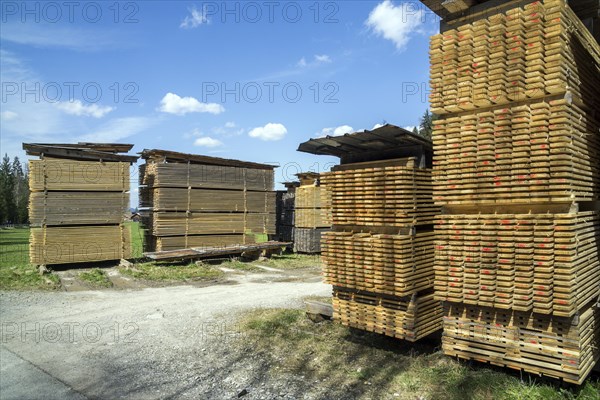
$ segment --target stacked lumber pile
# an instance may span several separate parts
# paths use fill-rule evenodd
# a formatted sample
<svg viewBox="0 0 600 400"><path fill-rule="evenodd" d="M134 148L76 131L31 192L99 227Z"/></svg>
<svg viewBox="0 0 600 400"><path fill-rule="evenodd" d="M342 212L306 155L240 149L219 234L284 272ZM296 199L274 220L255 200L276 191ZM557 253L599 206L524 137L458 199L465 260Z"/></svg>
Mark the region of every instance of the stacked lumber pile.
<svg viewBox="0 0 600 400"><path fill-rule="evenodd" d="M319 174L310 172L297 174L301 185L295 190L294 219L294 251L302 253L321 253L321 237L323 233L329 231L331 224L331 201L329 191L324 187L320 185Z"/></svg>
<svg viewBox="0 0 600 400"><path fill-rule="evenodd" d="M441 328L441 303L434 298L433 287L434 280L433 257L434 242L433 225L434 217L440 210L433 204L431 170L418 168L413 157L383 161L343 164L320 176L321 182L331 193L333 230L323 234L323 257L325 282L334 285L334 318L345 325L411 341L418 340Z"/></svg>
<svg viewBox="0 0 600 400"><path fill-rule="evenodd" d="M133 145L80 143L76 145L62 144L22 144L28 155L41 156L40 160L29 160L29 182L30 190L29 211L31 228L29 253L31 263L41 265L92 262L127 258L131 256L130 230L124 226L124 215L129 205L129 179L130 163L135 162L137 157L121 155L116 153L129 151Z"/></svg>
<svg viewBox="0 0 600 400"><path fill-rule="evenodd" d="M600 332L600 309L591 303L581 309L576 319L552 315L546 316L534 313L473 306L462 304L445 303L444 308L444 321L443 352L448 355L477 360L518 370L524 370L562 379L568 382L581 384L593 368L600 355L600 349L597 345Z"/></svg>
<svg viewBox="0 0 600 400"><path fill-rule="evenodd" d="M597 211L566 214L524 214L518 215L500 214L442 215L436 226L437 239L436 256L436 295L440 300L475 305L570 317L597 296L600 285L600 260L598 250L600 234L600 216Z"/></svg>
<svg viewBox="0 0 600 400"><path fill-rule="evenodd" d="M143 150L142 155L146 162L140 169L140 207L143 211L143 223L146 230L146 252L175 250L196 247L204 248L253 243L265 235L275 234L275 193L273 189L274 180L273 166L253 163L159 150Z"/></svg>
<svg viewBox="0 0 600 400"><path fill-rule="evenodd" d="M334 225L353 225L362 226L367 225L394 226L398 227L430 225L434 223L435 216L439 211L432 198L433 187L431 170L415 168L415 158L410 158L399 161L400 165L392 165L379 167L352 169L342 168L322 176L321 181L331 192L332 215L331 220Z"/></svg>
<svg viewBox="0 0 600 400"><path fill-rule="evenodd" d="M347 326L414 342L419 339L439 330L441 326L440 320L442 310L441 303L435 299L432 292L419 296L398 297L394 296L387 297L370 292L360 292L352 291L342 287L334 287L333 298L334 318Z"/></svg>
<svg viewBox="0 0 600 400"><path fill-rule="evenodd" d="M491 363L581 383L600 356L599 314L594 304L600 293L600 119L600 47L564 0L544 0L521 5L506 5L473 22L467 18L431 40L431 84L435 92L431 99L432 111L440 117L434 124L434 200L444 208L436 222L435 279L435 298L444 301L443 351L447 354Z"/></svg>
<svg viewBox="0 0 600 400"><path fill-rule="evenodd" d="M325 282L334 285L340 285L346 288L402 297L431 288L434 277L433 263L434 259L433 249L434 235L432 231L426 231L421 233L400 235L378 234L370 232L359 233L339 231L326 233L325 240L326 254L335 256L327 257L324 272Z"/></svg>
<svg viewBox="0 0 600 400"><path fill-rule="evenodd" d="M294 242L295 197L296 190L299 185L299 182L284 182L285 190L277 191L276 198L276 230L279 241L286 242Z"/></svg>

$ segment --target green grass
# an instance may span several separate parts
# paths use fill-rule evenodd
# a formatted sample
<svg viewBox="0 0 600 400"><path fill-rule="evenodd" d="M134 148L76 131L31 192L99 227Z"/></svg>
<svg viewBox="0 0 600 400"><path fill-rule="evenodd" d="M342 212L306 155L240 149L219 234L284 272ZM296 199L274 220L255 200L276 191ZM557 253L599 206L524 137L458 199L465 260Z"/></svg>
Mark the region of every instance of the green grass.
<svg viewBox="0 0 600 400"><path fill-rule="evenodd" d="M258 267L252 262L243 262L236 259L232 259L227 261L222 262L219 266L221 267L228 268L240 271L253 272L264 272L264 270Z"/></svg>
<svg viewBox="0 0 600 400"><path fill-rule="evenodd" d="M439 339L412 344L375 334L352 330L335 323L328 322L316 324L306 318L302 310L257 310L242 317L239 325L244 334L244 340L239 342L240 351L252 351L275 367L266 372L274 375L289 374L306 377L306 381L319 381L334 398L454 399L545 399L600 399L600 382L597 377L590 378L580 387L573 386L563 387L553 379L535 378L525 374L523 380L519 379L518 374L476 363L459 362L442 354L439 350Z"/></svg>
<svg viewBox="0 0 600 400"><path fill-rule="evenodd" d="M128 221L123 224L130 230L131 238L131 251L132 249L131 257L135 259L140 259L143 255L143 230L139 222Z"/></svg>
<svg viewBox="0 0 600 400"><path fill-rule="evenodd" d="M124 275L127 275L137 279L141 279L149 281L168 282L208 281L213 280L222 276L223 272L215 268L205 265L197 265L192 263L185 265L173 265L161 263L150 262L146 263L135 264L133 268L120 268L120 272Z"/></svg>
<svg viewBox="0 0 600 400"><path fill-rule="evenodd" d="M29 244L29 228L9 228L7 229L0 229L0 289L5 290L45 290L58 288L59 284L59 278L55 274L51 274L40 275L36 267L30 264L28 252Z"/></svg>
<svg viewBox="0 0 600 400"><path fill-rule="evenodd" d="M265 266L280 269L299 269L315 267L320 268L321 264L320 257L316 255L288 254L284 254L282 255L274 255L265 260L244 262L236 259L222 262L220 266L246 272L265 272L265 270L257 266Z"/></svg>
<svg viewBox="0 0 600 400"><path fill-rule="evenodd" d="M110 287L114 286L104 271L98 268L95 268L89 271L81 272L78 277L83 281L89 284L94 287Z"/></svg>
<svg viewBox="0 0 600 400"><path fill-rule="evenodd" d="M297 269L315 267L321 267L321 260L319 255L312 255L298 254L290 253L292 254L273 255L269 260L257 262L258 264L281 269Z"/></svg>

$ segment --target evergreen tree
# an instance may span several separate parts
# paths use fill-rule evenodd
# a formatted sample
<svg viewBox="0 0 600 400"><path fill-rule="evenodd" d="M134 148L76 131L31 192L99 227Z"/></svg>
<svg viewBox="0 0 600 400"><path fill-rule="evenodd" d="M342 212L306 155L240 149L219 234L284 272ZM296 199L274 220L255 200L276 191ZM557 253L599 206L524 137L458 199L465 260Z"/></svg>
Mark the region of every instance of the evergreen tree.
<svg viewBox="0 0 600 400"><path fill-rule="evenodd" d="M418 135L419 135L419 132L416 126L414 127L413 128L412 133Z"/></svg>
<svg viewBox="0 0 600 400"><path fill-rule="evenodd" d="M438 117L430 113L428 108L424 114L421 119L419 134L427 139L431 140L432 136L433 127L433 123Z"/></svg>
<svg viewBox="0 0 600 400"><path fill-rule="evenodd" d="M28 181L28 177L22 166L18 157L15 157L12 164L12 171L14 179L14 198L16 215L15 216L15 222L19 224L23 224L28 222L28 204L29 198Z"/></svg>
<svg viewBox="0 0 600 400"><path fill-rule="evenodd" d="M0 165L0 224L11 223L15 222L16 212L14 194L15 182L11 161L6 153Z"/></svg>

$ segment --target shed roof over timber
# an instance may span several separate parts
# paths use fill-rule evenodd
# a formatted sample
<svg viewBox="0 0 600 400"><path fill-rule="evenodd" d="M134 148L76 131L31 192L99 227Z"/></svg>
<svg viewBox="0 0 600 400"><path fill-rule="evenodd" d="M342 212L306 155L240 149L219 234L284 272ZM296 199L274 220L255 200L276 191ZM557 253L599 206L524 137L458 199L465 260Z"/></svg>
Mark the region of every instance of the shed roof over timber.
<svg viewBox="0 0 600 400"><path fill-rule="evenodd" d="M133 144L105 143L98 143L80 142L75 144L61 143L23 143L22 147L26 152L27 155L38 156L46 156L56 158L79 160L98 161L107 161L136 162L139 156L120 154L118 153L126 153L133 148Z"/></svg>
<svg viewBox="0 0 600 400"><path fill-rule="evenodd" d="M427 165L431 163L432 151L432 142L407 130L391 124L387 124L376 129L352 133L339 136L328 136L321 138L311 139L299 145L298 151L319 155L329 155L339 157L342 164L380 160L412 156L418 157L425 156Z"/></svg>
<svg viewBox="0 0 600 400"><path fill-rule="evenodd" d="M243 168L272 170L278 166L273 165L229 159L193 154L182 153L173 151L156 149L144 149L140 154L142 159L167 162L182 163L203 164L207 165L226 166Z"/></svg>

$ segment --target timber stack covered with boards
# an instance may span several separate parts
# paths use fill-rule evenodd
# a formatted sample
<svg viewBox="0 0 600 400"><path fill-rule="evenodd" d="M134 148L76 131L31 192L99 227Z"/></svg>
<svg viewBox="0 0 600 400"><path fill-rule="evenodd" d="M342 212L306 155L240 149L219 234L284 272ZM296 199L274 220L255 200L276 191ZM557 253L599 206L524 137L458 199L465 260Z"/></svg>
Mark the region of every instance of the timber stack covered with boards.
<svg viewBox="0 0 600 400"><path fill-rule="evenodd" d="M274 166L263 164L161 150L144 150L141 155L145 162L140 169L140 207L145 234L145 252L156 252L192 248L207 248L254 243L267 240L269 235L275 235L276 210L274 184Z"/></svg>
<svg viewBox="0 0 600 400"><path fill-rule="evenodd" d="M312 254L321 252L321 238L323 233L329 231L331 226L331 219L330 192L320 184L319 174L312 172L301 173L296 175L299 179L300 185L296 190L295 194L294 221L294 252Z"/></svg>
<svg viewBox="0 0 600 400"><path fill-rule="evenodd" d="M29 161L29 186L30 190L29 211L31 229L29 253L31 264L43 265L92 262L130 258L131 253L131 232L124 224L124 215L129 206L130 164L137 161L137 156L124 155L134 146L127 144L108 144L90 143L68 144L50 144L24 143L23 148L28 155L40 157Z"/></svg>
<svg viewBox="0 0 600 400"><path fill-rule="evenodd" d="M434 199L444 209L436 221L435 297L444 302L443 349L445 354L509 367L581 384L600 356L600 310L596 305L600 290L600 218L598 202L600 194L600 46L564 0L507 2L479 13L472 9L462 17L443 21L440 34L431 38L431 111L440 117L434 123Z"/></svg>
<svg viewBox="0 0 600 400"><path fill-rule="evenodd" d="M433 222L440 209L433 204L431 165L431 142L394 125L386 125L377 129L336 137L313 139L300 145L299 151L340 157L341 164L320 175L321 184L330 192L332 230L323 234L322 249L325 282L333 285L333 300L334 318L345 325L411 341L415 341L441 329L442 304L434 298L433 283L434 241Z"/></svg>

